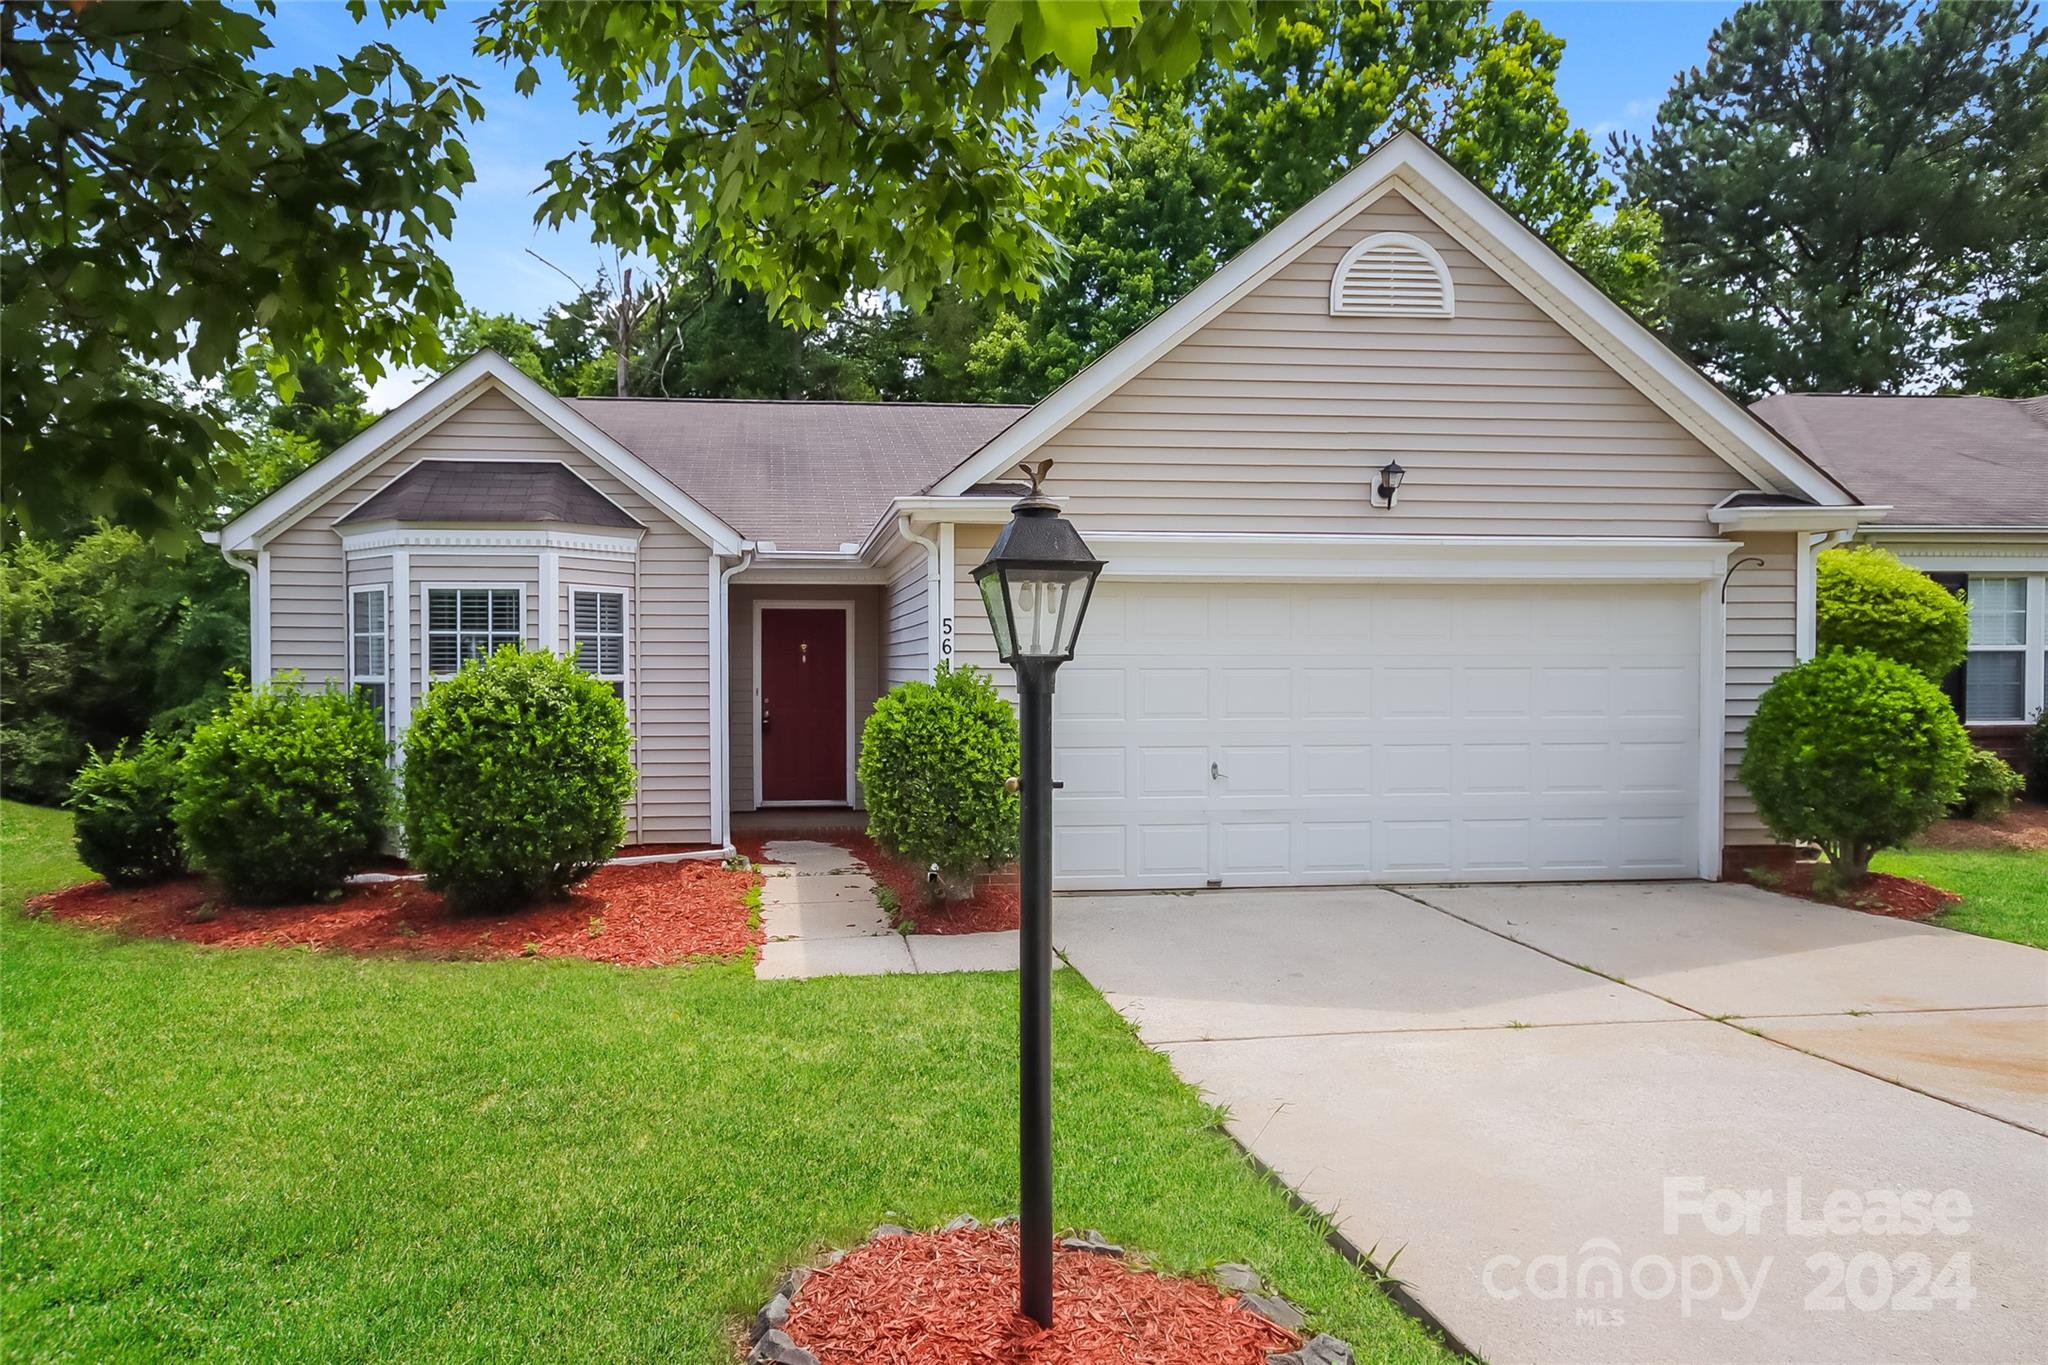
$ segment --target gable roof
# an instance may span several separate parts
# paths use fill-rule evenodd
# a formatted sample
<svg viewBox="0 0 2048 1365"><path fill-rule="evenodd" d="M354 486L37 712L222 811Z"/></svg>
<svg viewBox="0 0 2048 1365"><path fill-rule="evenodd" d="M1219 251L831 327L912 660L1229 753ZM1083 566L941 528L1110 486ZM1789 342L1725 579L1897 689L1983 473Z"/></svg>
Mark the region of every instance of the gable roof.
<svg viewBox="0 0 2048 1365"><path fill-rule="evenodd" d="M2015 400L1980 396L1920 396L1793 394L1769 397L1752 405L1752 411L1864 501L1893 504L1887 527L2048 527L2048 397Z"/></svg>
<svg viewBox="0 0 2048 1365"><path fill-rule="evenodd" d="M597 527L638 528L639 523L564 465L554 461L462 460L422 460L341 518L336 525L389 521L515 523L553 523Z"/></svg>
<svg viewBox="0 0 2048 1365"><path fill-rule="evenodd" d="M1025 406L1000 405L677 399L589 398L567 400L577 413L629 449L670 482L689 491L750 539L774 543L778 550L833 550L862 540L896 497L923 489L1030 410Z"/></svg>
<svg viewBox="0 0 2048 1365"><path fill-rule="evenodd" d="M743 546L741 534L683 489L650 468L639 457L496 353L486 350L439 377L348 442L223 527L218 542L225 553L253 551L370 468L401 449L482 392L494 388L502 392L533 419L592 459L719 554L737 554Z"/></svg>
<svg viewBox="0 0 2048 1365"><path fill-rule="evenodd" d="M1852 505L1857 500L1643 327L1537 236L1418 137L1404 130L1380 145L1335 184L1289 216L1215 274L1073 377L1028 413L929 487L934 495L958 494L973 484L1000 476L1360 211L1381 193L1398 187L1410 201L1762 491L1794 491L1821 505Z"/></svg>

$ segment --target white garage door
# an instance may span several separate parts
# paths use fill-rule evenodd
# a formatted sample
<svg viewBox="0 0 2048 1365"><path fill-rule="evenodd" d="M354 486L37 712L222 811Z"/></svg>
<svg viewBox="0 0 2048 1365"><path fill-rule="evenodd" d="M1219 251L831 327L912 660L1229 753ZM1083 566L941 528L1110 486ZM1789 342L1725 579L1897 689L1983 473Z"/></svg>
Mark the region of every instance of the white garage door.
<svg viewBox="0 0 2048 1365"><path fill-rule="evenodd" d="M1055 885L1071 889L1403 881L1627 878L1696 875L1699 856L1699 610L1697 589L1650 586L1365 586L1103 583L1085 621L1077 658L1057 675Z"/></svg>

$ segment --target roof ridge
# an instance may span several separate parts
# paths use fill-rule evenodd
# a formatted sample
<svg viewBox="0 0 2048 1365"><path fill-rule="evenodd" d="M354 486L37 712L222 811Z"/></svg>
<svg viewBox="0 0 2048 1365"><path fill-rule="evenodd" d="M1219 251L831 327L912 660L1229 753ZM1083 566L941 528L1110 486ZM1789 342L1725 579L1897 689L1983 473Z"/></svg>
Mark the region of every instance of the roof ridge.
<svg viewBox="0 0 2048 1365"><path fill-rule="evenodd" d="M947 408L982 411L1028 410L1033 403L988 403L969 401L763 398L724 398L693 396L603 395L575 395L567 399L572 402L640 402L670 404L688 403L745 406L803 406L807 407L838 406L868 408Z"/></svg>

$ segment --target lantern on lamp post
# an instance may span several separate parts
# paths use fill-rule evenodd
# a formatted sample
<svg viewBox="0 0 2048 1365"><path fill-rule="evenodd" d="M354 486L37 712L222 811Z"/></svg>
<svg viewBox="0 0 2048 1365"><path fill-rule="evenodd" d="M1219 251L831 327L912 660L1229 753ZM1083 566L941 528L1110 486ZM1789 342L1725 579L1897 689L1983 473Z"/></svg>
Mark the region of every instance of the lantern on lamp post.
<svg viewBox="0 0 2048 1365"><path fill-rule="evenodd" d="M1013 516L974 573L1002 660L1014 668L1018 685L1020 732L1020 1308L1047 1329L1052 1325L1051 982L1052 702L1056 669L1071 657L1095 581L1104 566L1041 488L1050 460L1030 469L1031 491L1013 507Z"/></svg>

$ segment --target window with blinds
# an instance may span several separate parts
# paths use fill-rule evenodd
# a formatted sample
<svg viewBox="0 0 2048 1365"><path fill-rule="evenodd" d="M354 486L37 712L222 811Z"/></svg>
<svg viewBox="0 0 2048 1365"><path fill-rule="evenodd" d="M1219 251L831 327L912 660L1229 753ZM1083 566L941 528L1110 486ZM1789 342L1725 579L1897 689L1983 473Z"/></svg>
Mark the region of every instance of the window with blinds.
<svg viewBox="0 0 2048 1365"><path fill-rule="evenodd" d="M467 660L486 657L504 644L523 645L522 596L517 588L431 588L427 590L425 637L428 673L433 679L454 675Z"/></svg>
<svg viewBox="0 0 2048 1365"><path fill-rule="evenodd" d="M625 596L621 592L577 589L571 593L571 640L577 665L584 671L612 683L615 693L625 701L626 658Z"/></svg>
<svg viewBox="0 0 2048 1365"><path fill-rule="evenodd" d="M1389 317L1452 317L1455 298L1451 276L1440 255L1422 239L1403 233L1380 233L1365 238L1344 255L1334 272L1330 292L1330 310L1333 316Z"/></svg>
<svg viewBox="0 0 2048 1365"><path fill-rule="evenodd" d="M389 680L388 657L388 590L382 585L353 590L350 600L350 684L371 706L382 729L386 722Z"/></svg>

